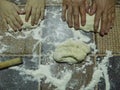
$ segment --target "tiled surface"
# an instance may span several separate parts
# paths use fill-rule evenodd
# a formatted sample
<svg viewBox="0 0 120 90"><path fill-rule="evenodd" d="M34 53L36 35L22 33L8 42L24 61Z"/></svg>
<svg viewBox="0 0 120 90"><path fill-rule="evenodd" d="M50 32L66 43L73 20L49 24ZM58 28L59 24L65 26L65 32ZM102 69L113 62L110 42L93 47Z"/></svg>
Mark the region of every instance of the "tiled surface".
<svg viewBox="0 0 120 90"><path fill-rule="evenodd" d="M109 63L108 71L110 82L110 90L120 90L120 56L113 56L115 57L111 57ZM97 90L105 90L105 82L104 78L101 78L101 82L100 80L98 87L99 85L99 89Z"/></svg>
<svg viewBox="0 0 120 90"><path fill-rule="evenodd" d="M20 75L20 72L12 69L3 69L5 70L0 70L0 90L38 90L38 82L34 81L25 80L25 76L24 75ZM23 62L24 60L24 65L20 65L21 68L23 66L27 69L33 69L33 70L38 68L38 62L39 62L37 58L36 59L35 58L36 62L33 62L31 61L32 57L22 57ZM10 60L8 59L12 58L16 58L14 57L7 56L5 57L0 57L0 61Z"/></svg>
<svg viewBox="0 0 120 90"><path fill-rule="evenodd" d="M32 50L34 46L34 45L37 41L38 40L34 40L31 35L31 37L28 37L24 39L20 38L18 39L14 37L8 36L5 35L6 32L5 32L0 36L4 36L3 37L0 41L3 42L1 43L7 46L7 50L3 52L3 54L12 55L12 54L19 55L28 55L28 54L32 55ZM19 33L14 35L15 34L9 33L10 34L14 36L21 35Z"/></svg>
<svg viewBox="0 0 120 90"><path fill-rule="evenodd" d="M42 34L42 38L44 38L44 42L43 40L41 48L42 60L42 64L48 64L52 62L55 62L51 59L51 54L55 49L55 45L59 43L61 43L66 40L70 38L74 38L75 37L73 32L68 27L66 24L67 23L62 22L60 18L61 18L61 12L58 10L61 8L57 7L52 7L51 9L50 7L47 13L47 16L44 18L46 18L44 24L45 22L46 27L44 29L43 27ZM79 71L80 70L76 70L76 68L82 68L85 63L89 63L87 61L74 65L70 65L63 63L57 63L51 67L52 69L52 71L53 75L58 76L60 72L66 70L66 69L71 70L72 70L74 74L73 75L67 86L66 90L77 90L83 85L87 85L91 79L93 71L94 66L94 64L95 66L93 57L91 57L91 62L92 60L93 64L87 66L83 69ZM43 80L42 85L42 90L53 90L56 88L53 86L50 87L49 84L45 84ZM93 41L93 34L91 33L87 33L81 32L83 33L87 36L91 38L91 41ZM57 14L55 18L55 14L52 12L55 11L59 14L58 15ZM73 83L74 85L71 88L71 86ZM82 72L85 71L85 73ZM79 31L78 33L80 33Z"/></svg>
<svg viewBox="0 0 120 90"><path fill-rule="evenodd" d="M37 48L40 54L41 52L42 56L42 64L47 64L55 61L50 60L50 57L51 51L54 51L56 42L60 43L69 38L71 38L73 37L73 33L71 31L67 26L67 24L61 21L60 17L61 14L60 7L52 7L48 10L46 18L44 22L45 27L43 28L42 29L42 36L40 37L44 38L44 41L42 42L42 46L41 46ZM1 70L0 73L0 90L39 90L37 89L41 87L40 86L37 82L27 81L27 83L24 79L24 76L19 75L19 72L14 70L7 69L5 70ZM93 70L94 64L90 65L89 64L86 68L85 66L86 73L84 73L81 71L77 72L75 68L77 67L81 67L84 62L81 64L74 65L60 64L56 63L55 66L52 67L52 71L54 75L57 75L60 71L65 69L66 68L73 71L75 73L69 83L67 87L67 90L78 90L78 88L84 84L85 85L87 85L91 79L91 77ZM20 39L20 40L8 37L5 37L2 41L7 44L11 46L11 48L5 53L8 54L30 54L32 53L33 44L37 43L36 42L32 37L30 37L24 40L25 39ZM111 78L111 86L112 84L111 90L119 90L119 69L119 57L115 57L109 61L112 66L113 67L109 68L109 74ZM30 69L37 69L39 62L38 58L37 58L35 63L34 64L31 60L32 57L22 57L24 61L24 67ZM41 86L42 90L53 90L54 86L48 88L49 85L44 83L44 81L43 81ZM104 90L104 79L99 85L99 90ZM8 60L9 59L14 57L4 56L6 57L0 57L0 61ZM75 82L78 81L78 84L75 84L73 88L69 87L71 84L71 82ZM91 33L87 33L87 34L92 40L92 35ZM57 15L51 11L55 11L59 14ZM56 31L60 32L62 32L58 35ZM94 60L91 56L91 61ZM39 48L42 47L42 48L40 51ZM118 89L115 88L117 87ZM62 24L62 28L61 26Z"/></svg>

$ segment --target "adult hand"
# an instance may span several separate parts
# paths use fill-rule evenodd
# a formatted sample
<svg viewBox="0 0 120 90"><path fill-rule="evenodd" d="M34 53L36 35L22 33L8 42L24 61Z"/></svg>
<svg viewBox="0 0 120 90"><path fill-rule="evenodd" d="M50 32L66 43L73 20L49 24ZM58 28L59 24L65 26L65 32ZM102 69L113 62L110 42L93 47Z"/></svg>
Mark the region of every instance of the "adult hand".
<svg viewBox="0 0 120 90"><path fill-rule="evenodd" d="M27 0L26 6L25 7L26 15L25 20L28 21L31 15L31 25L34 25L38 23L39 19L43 19L44 18L44 14L45 2L47 0Z"/></svg>
<svg viewBox="0 0 120 90"><path fill-rule="evenodd" d="M14 4L6 0L1 0L0 3L0 15L2 19L4 22L6 29L8 29L8 23L14 31L17 31L19 28L20 30L23 23L21 19L18 14L22 14L22 11Z"/></svg>
<svg viewBox="0 0 120 90"><path fill-rule="evenodd" d="M94 26L94 30L97 32L99 25L100 27L100 35L105 36L103 35L108 34L109 30L113 27L115 18L115 0L93 0L92 7L91 5L89 14L91 15L95 14Z"/></svg>
<svg viewBox="0 0 120 90"><path fill-rule="evenodd" d="M63 0L62 9L62 18L64 22L65 20L68 24L68 25L70 28L73 27L77 30L78 29L80 29L80 25L84 26L86 23L86 10L85 12L86 7L85 9L86 0Z"/></svg>

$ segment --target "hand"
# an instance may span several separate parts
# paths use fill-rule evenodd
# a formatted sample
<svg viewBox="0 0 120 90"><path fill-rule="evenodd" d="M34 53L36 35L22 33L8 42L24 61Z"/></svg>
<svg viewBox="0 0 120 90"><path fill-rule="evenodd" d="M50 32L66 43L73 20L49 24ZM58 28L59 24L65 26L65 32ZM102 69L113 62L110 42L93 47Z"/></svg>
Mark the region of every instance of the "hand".
<svg viewBox="0 0 120 90"><path fill-rule="evenodd" d="M95 14L94 26L94 30L97 32L99 25L100 27L100 35L103 36L106 34L108 34L109 30L113 27L115 18L115 0L93 0L92 5L90 8L89 14L91 15Z"/></svg>
<svg viewBox="0 0 120 90"><path fill-rule="evenodd" d="M43 19L44 17L44 12L45 4L45 0L27 0L26 6L25 7L26 15L25 20L28 21L31 15L31 25L34 25L38 23L39 19Z"/></svg>
<svg viewBox="0 0 120 90"><path fill-rule="evenodd" d="M65 20L68 24L68 25L70 28L73 27L77 30L78 29L80 29L80 23L83 27L86 23L86 13L85 9L86 11L85 5L86 7L85 3L86 5L86 0L63 0L62 9L62 18L64 22Z"/></svg>
<svg viewBox="0 0 120 90"><path fill-rule="evenodd" d="M16 5L6 0L1 0L0 3L0 13L1 11L0 15L5 25L6 29L8 29L8 23L14 31L17 31L19 28L20 30L23 23L21 19L18 14L21 14L22 12Z"/></svg>

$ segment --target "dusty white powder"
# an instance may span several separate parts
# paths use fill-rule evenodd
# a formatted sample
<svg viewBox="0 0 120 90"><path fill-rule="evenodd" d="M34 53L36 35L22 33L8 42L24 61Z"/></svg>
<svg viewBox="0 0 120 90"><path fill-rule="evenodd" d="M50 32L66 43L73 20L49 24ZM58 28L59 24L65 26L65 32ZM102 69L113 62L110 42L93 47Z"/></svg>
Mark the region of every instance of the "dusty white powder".
<svg viewBox="0 0 120 90"><path fill-rule="evenodd" d="M29 80L33 80L32 81L34 80L39 82L41 79L46 78L45 83L50 83L50 84L55 86L57 88L54 90L66 90L66 87L68 83L72 76L72 71L68 70L66 70L63 74L62 72L61 78L53 77L53 76L51 72L51 66L49 65L39 65L39 68L36 70L31 70L23 68L15 67L9 68L12 69L20 71L20 74L23 75L28 75L32 77L31 79L29 77Z"/></svg>
<svg viewBox="0 0 120 90"><path fill-rule="evenodd" d="M98 62L98 66L94 69L94 71L91 82L89 83L87 87L84 87L84 86L79 90L93 90L93 88L97 85L100 80L101 76L102 77L105 79L106 89L104 90L110 90L110 85L108 73L108 66L107 66L109 62L109 58L112 57L112 52L110 51L106 51L106 55L107 54L99 64Z"/></svg>
<svg viewBox="0 0 120 90"><path fill-rule="evenodd" d="M88 36L84 35L79 31L75 31L73 28L71 29L74 35L74 39L78 39L84 42L89 42L91 40Z"/></svg>
<svg viewBox="0 0 120 90"><path fill-rule="evenodd" d="M56 90L65 90L67 86L67 85L70 80L72 76L73 72L67 69L61 74L60 78L55 77L52 72L51 69L51 64L49 65L44 65L40 64L38 69L36 70L31 70L27 69L23 66L24 67L14 67L10 68L21 72L19 73L22 75L29 75L25 78L28 80L38 81L38 82L44 78L45 78L45 83L50 83L50 84L55 86L56 88ZM10 36L16 39L25 39L29 37L33 37L33 39L37 40L33 47L33 56L32 61L36 62L35 61L34 59L37 55L37 46L42 42L46 42L46 41L48 38L49 37L41 38L42 31L42 27L43 28L45 27L44 22L41 22L40 26L35 29L22 31L18 36L18 34L19 32L14 33L12 32L6 32L6 36ZM104 77L105 79L106 86L106 90L109 90L110 87L108 74L107 71L107 65L109 57L111 57L111 52L107 51L107 55L101 63L98 64L98 67L96 67L94 73L93 72L93 77L89 85L86 87L83 86L80 90L93 90L93 87L99 82L100 78L100 77ZM72 38L85 42L89 42L90 40L90 38L84 35L80 32L72 29L72 30L74 37ZM87 61L82 67L76 67L76 69L79 73L80 70L84 72L82 73L86 73L85 67L92 64L93 62L91 61L89 55L87 58L88 63ZM96 54L97 51L95 43L91 43L89 44L92 49L93 49L92 53L95 54ZM64 29L62 25L61 26L59 25L61 27L57 27L56 30L56 35L57 33L59 37L61 35L64 33L58 33L57 30L62 29L60 28ZM6 50L4 43L3 45L0 52L4 52L2 51ZM49 59L52 60L53 60L52 55L52 51L50 56L49 54ZM53 17L54 18L58 15L56 14L54 14ZM57 44L55 42L55 45L60 44L57 41ZM49 42L49 44L54 44L51 42ZM33 78L31 78L27 77L29 76ZM41 59L40 60L41 62Z"/></svg>

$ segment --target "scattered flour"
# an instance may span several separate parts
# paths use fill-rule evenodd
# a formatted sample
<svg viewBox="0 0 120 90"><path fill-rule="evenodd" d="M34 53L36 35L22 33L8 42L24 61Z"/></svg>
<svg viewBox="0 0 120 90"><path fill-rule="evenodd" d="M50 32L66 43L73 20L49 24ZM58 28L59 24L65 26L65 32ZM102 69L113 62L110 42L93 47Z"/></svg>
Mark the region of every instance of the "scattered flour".
<svg viewBox="0 0 120 90"><path fill-rule="evenodd" d="M9 69L13 69L21 72L19 73L22 75L26 75L26 79L29 80L38 81L38 82L43 79L45 79L45 83L50 83L50 84L55 86L56 88L56 90L65 90L67 86L67 85L71 78L73 73L71 70L66 69L66 71L63 71L63 72L60 77L60 78L53 76L51 69L51 65L44 65L40 64L37 70L26 69L23 65L23 67L15 66L17 67L12 67ZM93 89L95 86L99 81L101 77L104 77L105 79L106 86L106 90L109 90L110 88L109 77L107 71L107 65L109 60L109 56L110 57L112 56L110 51L107 51L107 56L105 57L104 58L99 64L98 62L98 66L94 69L93 77L89 85L86 87L83 86L80 90L93 90ZM34 44L33 51L33 56L32 61L36 62L35 61L34 59L37 55L37 51L36 49L38 45L42 42L46 41L47 37L43 38L41 38L42 31L42 27L43 28L47 26L44 26L44 22L41 22L40 27L35 28L37 29L27 30L23 31L18 35L19 32L14 33L10 32L5 32L6 36L10 36L16 39L25 39L32 36L33 38L34 39L38 41ZM72 31L74 35L73 39L79 39L81 41L86 42L86 43L90 41L90 38L77 31L74 31L72 28ZM89 56L88 55L87 60L89 62L85 63L82 67L76 67L76 70L83 70L83 73L87 72L83 69L88 65L90 65L94 62L91 61ZM87 44L93 49L93 54L96 54L97 51L95 43L89 43L91 44ZM5 52L3 51L7 50L7 46L3 44L0 45L2 45L2 49L0 46L0 53ZM55 13L54 18L56 17L56 14ZM59 27L59 28L63 28L61 27L63 26ZM50 59L52 58L50 55ZM48 43L50 44L53 42ZM41 63L41 58L40 61Z"/></svg>
<svg viewBox="0 0 120 90"><path fill-rule="evenodd" d="M89 83L87 87L84 87L84 86L79 90L93 90L93 88L97 85L100 80L101 76L102 77L105 79L106 89L104 90L110 90L110 85L108 73L108 68L109 58L112 57L112 52L110 51L106 51L106 55L107 54L99 64L98 62L98 65L95 69L93 74L91 82Z"/></svg>
<svg viewBox="0 0 120 90"><path fill-rule="evenodd" d="M65 71L67 72L64 72L61 76L61 78L53 77L53 76L50 69L51 69L51 66L49 65L39 65L39 68L36 70L31 70L23 68L17 67L13 67L9 69L14 69L20 71L20 74L23 75L28 75L32 77L31 79L29 78L27 79L31 80L35 81L34 80L39 82L40 80L46 78L45 83L50 83L50 84L55 86L57 88L54 90L66 90L66 87L68 83L72 76L72 71L68 70Z"/></svg>

